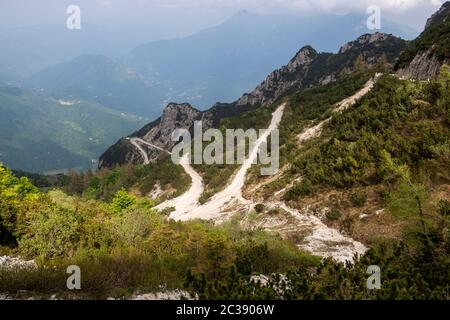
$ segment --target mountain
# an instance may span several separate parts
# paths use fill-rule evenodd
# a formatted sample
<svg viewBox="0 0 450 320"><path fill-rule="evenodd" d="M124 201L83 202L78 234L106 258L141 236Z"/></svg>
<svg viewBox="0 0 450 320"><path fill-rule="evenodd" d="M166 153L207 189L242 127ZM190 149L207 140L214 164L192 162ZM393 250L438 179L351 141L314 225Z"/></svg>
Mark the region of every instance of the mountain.
<svg viewBox="0 0 450 320"><path fill-rule="evenodd" d="M164 98L161 94L161 90L126 67L113 61L105 56L99 55L82 55L71 61L50 67L42 71L35 74L24 83L28 86L40 89L42 88L54 95L64 99L77 98L102 104L117 111L149 117L154 116L157 111L151 107Z"/></svg>
<svg viewBox="0 0 450 320"><path fill-rule="evenodd" d="M356 38L364 33L370 32L366 26L366 16L352 15L340 16L332 15L305 17L278 15L258 15L244 11L237 14L218 26L202 31L187 38L158 41L142 45L133 50L126 58L126 63L144 77L164 86L171 94L165 101L183 101L196 105L202 110L218 101L230 102L238 98L242 93L253 89L268 73L282 65L296 53L301 45L309 44L319 51L336 52L341 44ZM413 39L418 33L403 26L383 20L381 32L391 33L406 39Z"/></svg>
<svg viewBox="0 0 450 320"><path fill-rule="evenodd" d="M446 2L433 16L429 18L426 24L425 29L408 47L401 55L396 66L397 73L403 77L425 80L436 77L440 69L443 64L450 64L450 2Z"/></svg>
<svg viewBox="0 0 450 320"><path fill-rule="evenodd" d="M25 80L26 85L35 88L43 88L51 93L65 98L71 96L98 102L114 109L147 117L156 117L171 101L182 101L196 105L201 111L218 101L230 102L236 100L242 93L253 89L269 73L280 66L295 54L300 45L308 43L320 51L337 51L340 44L355 38L366 31L366 17L357 15L337 16L333 15L310 17L270 15L264 16L241 11L216 27L210 28L184 38L165 40L147 43L139 46L120 59L115 54L115 62L103 55L83 55L54 66L48 67ZM415 37L415 31L388 21L383 21L382 30L409 39ZM113 56L116 51L110 50Z"/></svg>
<svg viewBox="0 0 450 320"><path fill-rule="evenodd" d="M36 26L9 28L0 28L0 42L2 46L0 53L0 81L15 83L20 83L36 73L48 67L68 61L84 54L95 55L106 55L112 58L118 58L144 42L153 39L162 39L158 31L141 28L130 28L123 26L113 28L101 27L88 23L85 19L80 30L68 30L65 25L65 20L60 20L60 25L50 26ZM61 12L66 11L63 4Z"/></svg>
<svg viewBox="0 0 450 320"><path fill-rule="evenodd" d="M272 72L256 89L230 104L218 104L203 112L186 103L168 105L162 116L111 148L104 156L103 169L50 177L35 175L30 177L46 190L38 190L22 173L14 174L0 163L0 250L18 257L0 256L0 297L8 299L152 299L159 297L206 300L448 300L450 249L450 117L450 66L442 65L438 76L427 81L403 78L392 72L398 56L415 46L389 34L378 33L364 35L342 46L338 53L321 53L309 46L303 47L286 65ZM147 152L146 148L170 148L169 139L174 128L192 128L192 122L201 119L209 127L224 129L268 128L279 132L279 166L275 165L275 175L263 175L257 152L249 151L247 161L234 165L173 163L167 155L149 164L159 155ZM67 265L80 265L83 272L83 290L68 292L65 286ZM449 52L440 43L449 33L441 33L424 50L439 49L445 56ZM447 19L438 13L426 27L441 30ZM417 74L423 66L412 61L402 66ZM20 88L6 87L5 95L22 96ZM68 107L74 102L62 101L61 105ZM131 162L140 164L107 167ZM141 153L128 152L131 146Z"/></svg>
<svg viewBox="0 0 450 320"><path fill-rule="evenodd" d="M188 104L169 104L164 111L162 117L145 126L140 130L131 135L131 137L138 137L169 151L175 145L170 139L171 130L179 126L178 120L183 119L182 128L191 129L195 120L202 120L204 129L217 126L222 119L239 114L263 106L268 106L284 95L313 85L324 84L335 81L341 75L349 72L358 60L366 66L373 66L385 57L387 63L395 63L397 56L405 49L407 42L395 36L381 33L363 35L356 40L345 44L337 54L327 53L319 53L310 46L303 47L287 65L273 72L258 86L251 92L245 94L235 102L227 104L223 103L217 103L211 108L203 112L199 111ZM118 143L109 148L100 158L99 167L111 167L129 162L138 163L142 161L141 156L130 143L127 139L121 139ZM154 161L158 156L159 152L153 151L150 157Z"/></svg>
<svg viewBox="0 0 450 320"><path fill-rule="evenodd" d="M2 115L0 119L0 161L12 168L36 172L42 172L80 168L86 169L92 167L93 162L104 149L119 137L123 135L142 123L142 119L123 114L105 107L97 103L88 102L81 100L64 100L52 97L44 92L31 90L0 84L0 111Z"/></svg>

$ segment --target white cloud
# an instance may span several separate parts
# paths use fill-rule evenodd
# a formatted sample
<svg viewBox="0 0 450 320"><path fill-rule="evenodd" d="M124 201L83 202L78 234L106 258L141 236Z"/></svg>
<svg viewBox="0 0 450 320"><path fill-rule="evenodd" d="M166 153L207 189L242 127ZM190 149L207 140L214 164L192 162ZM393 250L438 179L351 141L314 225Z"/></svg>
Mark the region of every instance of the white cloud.
<svg viewBox="0 0 450 320"><path fill-rule="evenodd" d="M100 4L101 6L106 7L110 7L112 6L112 2L108 0L104 0L106 1L102 1Z"/></svg>
<svg viewBox="0 0 450 320"><path fill-rule="evenodd" d="M243 7L264 9L277 8L312 11L320 10L321 11L346 11L361 10L371 5L379 5L382 9L390 11L407 10L425 5L440 6L444 2L441 0L164 0L155 0L160 5L174 7L203 6Z"/></svg>

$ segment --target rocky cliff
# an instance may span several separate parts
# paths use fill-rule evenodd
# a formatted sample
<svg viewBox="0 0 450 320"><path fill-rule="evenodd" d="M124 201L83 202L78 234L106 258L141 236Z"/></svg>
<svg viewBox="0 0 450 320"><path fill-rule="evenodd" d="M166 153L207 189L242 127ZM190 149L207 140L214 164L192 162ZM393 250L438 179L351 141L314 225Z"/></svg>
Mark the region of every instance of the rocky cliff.
<svg viewBox="0 0 450 320"><path fill-rule="evenodd" d="M432 79L437 76L443 64L449 64L450 62L450 7L450 2L446 2L442 6L433 16L428 19L424 31L420 34L418 38L413 41L401 55L395 67L397 75L401 77L422 80Z"/></svg>

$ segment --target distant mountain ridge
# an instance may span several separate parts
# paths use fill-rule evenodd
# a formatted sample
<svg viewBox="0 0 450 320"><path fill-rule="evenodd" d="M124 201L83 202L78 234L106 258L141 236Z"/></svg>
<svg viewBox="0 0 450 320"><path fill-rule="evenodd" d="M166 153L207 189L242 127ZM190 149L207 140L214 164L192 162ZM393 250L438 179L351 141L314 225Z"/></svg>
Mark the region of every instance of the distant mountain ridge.
<svg viewBox="0 0 450 320"><path fill-rule="evenodd" d="M239 98L242 93L251 90L260 83L265 76L289 60L302 44L309 44L319 51L336 52L341 44L369 31L366 26L366 16L360 15L337 16L333 15L306 17L275 15L259 15L247 12L240 12L219 25L199 32L185 38L164 40L146 43L137 47L120 59L112 60L106 56L92 55L84 55L57 65L49 67L35 74L25 82L28 86L45 89L53 94L65 97L72 96L99 102L114 109L147 117L156 117L171 101L184 101L204 110L218 101L231 102ZM403 26L383 20L381 32L393 33L407 39L415 37L416 32Z"/></svg>
<svg viewBox="0 0 450 320"><path fill-rule="evenodd" d="M24 83L31 87L42 88L54 95L63 98L74 97L103 104L108 107L124 113L139 115L155 116L156 112L152 114L152 109L148 107L152 105L159 99L163 99L153 85L141 77L124 66L103 55L82 55L71 61L50 67L34 75Z"/></svg>

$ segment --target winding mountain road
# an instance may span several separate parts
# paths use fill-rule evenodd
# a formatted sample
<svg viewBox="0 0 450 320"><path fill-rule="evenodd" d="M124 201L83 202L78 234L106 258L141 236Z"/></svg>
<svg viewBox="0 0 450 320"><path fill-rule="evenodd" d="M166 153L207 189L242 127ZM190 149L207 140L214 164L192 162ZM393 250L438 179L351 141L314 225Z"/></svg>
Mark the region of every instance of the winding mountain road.
<svg viewBox="0 0 450 320"><path fill-rule="evenodd" d="M201 177L190 165L190 154L183 156L181 164L186 172L192 179L191 187L187 192L180 196L162 203L156 209L175 208L170 217L176 220L209 219L219 221L230 216L239 208L244 207L248 211L256 204L242 196L242 189L244 185L246 173L256 159L261 145L275 129L277 129L284 113L285 106L283 102L272 115L272 119L267 131L259 137L254 148L250 152L248 157L239 169L229 185L222 191L213 196L207 203L200 205L198 200L203 191L203 182ZM331 257L338 261L352 261L355 254L363 254L367 249L363 244L343 235L339 231L327 226L316 216L303 213L298 210L289 207L283 202L269 202L265 204L270 208L281 208L303 225L311 229L310 233L299 247L322 257ZM380 75L378 74L370 80L356 93L337 104L333 112L341 112L353 105L372 89ZM323 127L332 118L330 117L317 125L303 131L298 137L300 144L320 135ZM146 163L148 163L148 156L139 143L145 144L165 152L170 152L138 138L131 138L130 142L136 147L143 156Z"/></svg>

